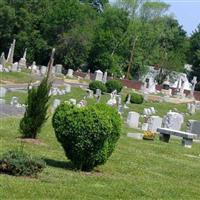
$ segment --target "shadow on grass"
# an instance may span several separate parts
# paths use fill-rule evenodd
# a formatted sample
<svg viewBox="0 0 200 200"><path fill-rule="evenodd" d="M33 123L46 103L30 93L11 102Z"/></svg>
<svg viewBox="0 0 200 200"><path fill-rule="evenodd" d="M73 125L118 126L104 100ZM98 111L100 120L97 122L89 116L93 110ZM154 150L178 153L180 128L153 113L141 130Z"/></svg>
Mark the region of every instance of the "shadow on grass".
<svg viewBox="0 0 200 200"><path fill-rule="evenodd" d="M73 165L72 162L68 161L69 162L55 160L47 158L43 158L44 162L45 161L47 165L52 167L66 169L72 170L76 170Z"/></svg>

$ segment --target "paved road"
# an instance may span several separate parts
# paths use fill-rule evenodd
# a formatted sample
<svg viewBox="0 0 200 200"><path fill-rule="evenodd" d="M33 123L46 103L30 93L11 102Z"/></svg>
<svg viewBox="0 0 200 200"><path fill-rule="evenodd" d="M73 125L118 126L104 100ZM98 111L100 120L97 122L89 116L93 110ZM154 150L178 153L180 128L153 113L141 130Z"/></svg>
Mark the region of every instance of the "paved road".
<svg viewBox="0 0 200 200"><path fill-rule="evenodd" d="M10 105L5 104L1 104L0 107L0 118L4 117L15 116L22 116L24 113L24 108L17 108Z"/></svg>

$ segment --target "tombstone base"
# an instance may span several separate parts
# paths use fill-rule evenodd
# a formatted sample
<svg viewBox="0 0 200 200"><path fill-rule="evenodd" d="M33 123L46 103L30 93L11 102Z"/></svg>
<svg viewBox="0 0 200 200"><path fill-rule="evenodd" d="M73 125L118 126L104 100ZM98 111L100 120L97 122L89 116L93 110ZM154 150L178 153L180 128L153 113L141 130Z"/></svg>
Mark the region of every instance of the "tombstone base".
<svg viewBox="0 0 200 200"><path fill-rule="evenodd" d="M182 145L187 148L191 148L192 147L193 139L189 139L183 138L182 141Z"/></svg>
<svg viewBox="0 0 200 200"><path fill-rule="evenodd" d="M160 138L159 136L160 141L162 141L168 143L170 138L170 135L168 134L160 133Z"/></svg>

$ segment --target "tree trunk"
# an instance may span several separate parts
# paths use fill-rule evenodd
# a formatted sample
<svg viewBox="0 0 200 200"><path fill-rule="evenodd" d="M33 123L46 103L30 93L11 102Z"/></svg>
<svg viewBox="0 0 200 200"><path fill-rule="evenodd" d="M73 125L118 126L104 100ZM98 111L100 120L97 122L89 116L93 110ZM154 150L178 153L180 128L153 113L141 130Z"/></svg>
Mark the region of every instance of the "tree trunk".
<svg viewBox="0 0 200 200"><path fill-rule="evenodd" d="M134 57L133 59L134 55L135 49L137 38L137 37L133 40L132 47L130 58L128 63L128 67L126 77L127 79L129 77L131 70L131 68L134 62Z"/></svg>

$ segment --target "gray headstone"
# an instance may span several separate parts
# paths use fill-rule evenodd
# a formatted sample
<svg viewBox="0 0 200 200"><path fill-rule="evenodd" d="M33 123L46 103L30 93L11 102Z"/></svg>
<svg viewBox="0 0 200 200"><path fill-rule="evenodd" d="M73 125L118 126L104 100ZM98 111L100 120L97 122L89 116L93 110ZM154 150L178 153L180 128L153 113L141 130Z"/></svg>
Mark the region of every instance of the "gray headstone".
<svg viewBox="0 0 200 200"><path fill-rule="evenodd" d="M198 139L200 139L200 121L194 120L189 120L188 125L188 132L195 134L197 134Z"/></svg>
<svg viewBox="0 0 200 200"><path fill-rule="evenodd" d="M71 78L73 78L73 70L72 69L68 69L67 76Z"/></svg>
<svg viewBox="0 0 200 200"><path fill-rule="evenodd" d="M168 112L166 116L163 119L163 128L166 128L176 130L180 130L182 125L184 121L184 119L183 115L175 112L170 112L172 111Z"/></svg>

